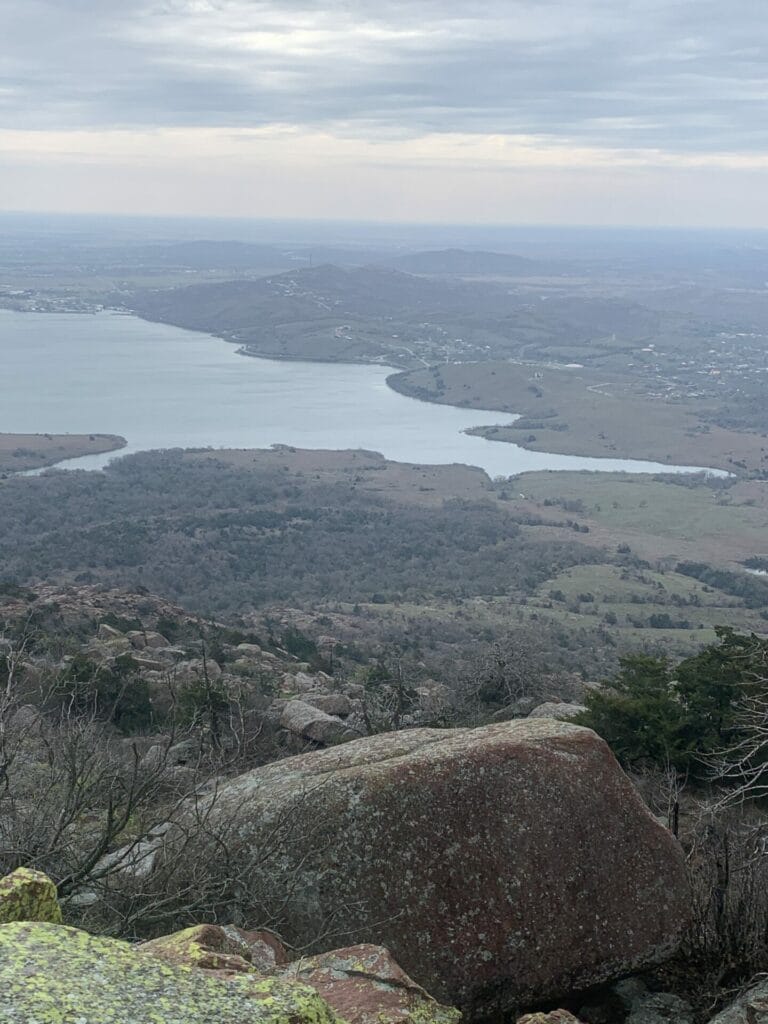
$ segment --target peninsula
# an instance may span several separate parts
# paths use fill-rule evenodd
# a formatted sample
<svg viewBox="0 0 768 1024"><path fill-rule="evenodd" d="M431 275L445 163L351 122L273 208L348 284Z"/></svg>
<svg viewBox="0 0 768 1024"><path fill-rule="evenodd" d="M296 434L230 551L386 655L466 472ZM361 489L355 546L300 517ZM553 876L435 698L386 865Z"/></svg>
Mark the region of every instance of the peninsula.
<svg viewBox="0 0 768 1024"><path fill-rule="evenodd" d="M34 434L0 433L0 474L37 469L53 465L67 459L88 455L102 453L123 448L127 443L124 437L110 434L54 434L46 433Z"/></svg>

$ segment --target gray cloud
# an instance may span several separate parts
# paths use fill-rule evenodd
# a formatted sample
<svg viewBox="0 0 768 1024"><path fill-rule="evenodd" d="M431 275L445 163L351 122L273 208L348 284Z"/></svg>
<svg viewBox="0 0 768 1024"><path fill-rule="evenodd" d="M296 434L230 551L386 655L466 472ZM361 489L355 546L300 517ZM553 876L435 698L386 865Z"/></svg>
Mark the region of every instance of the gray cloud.
<svg viewBox="0 0 768 1024"><path fill-rule="evenodd" d="M758 0L662 0L488 0L483 5L453 0L315 2L303 0L26 0L21 4L0 0L0 126L26 129L180 126L254 127L277 122L325 128L352 135L417 135L425 132L518 133L574 139L582 144L711 152L730 150L761 151L768 148L768 33Z"/></svg>

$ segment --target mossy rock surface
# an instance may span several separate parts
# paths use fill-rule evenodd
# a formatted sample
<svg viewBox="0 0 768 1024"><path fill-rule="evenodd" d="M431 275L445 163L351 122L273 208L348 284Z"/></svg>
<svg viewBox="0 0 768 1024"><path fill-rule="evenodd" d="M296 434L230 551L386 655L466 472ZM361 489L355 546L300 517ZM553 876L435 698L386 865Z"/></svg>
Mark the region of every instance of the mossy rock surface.
<svg viewBox="0 0 768 1024"><path fill-rule="evenodd" d="M0 879L0 924L21 921L29 921L61 923L62 917L60 907L58 903L56 886L48 876L41 872L25 868L20 868L10 874Z"/></svg>
<svg viewBox="0 0 768 1024"><path fill-rule="evenodd" d="M0 926L0 1020L5 1024L340 1024L339 1020L315 990L295 982L249 974L224 979L199 969L166 963L125 942L90 935L76 929L44 923L17 922Z"/></svg>

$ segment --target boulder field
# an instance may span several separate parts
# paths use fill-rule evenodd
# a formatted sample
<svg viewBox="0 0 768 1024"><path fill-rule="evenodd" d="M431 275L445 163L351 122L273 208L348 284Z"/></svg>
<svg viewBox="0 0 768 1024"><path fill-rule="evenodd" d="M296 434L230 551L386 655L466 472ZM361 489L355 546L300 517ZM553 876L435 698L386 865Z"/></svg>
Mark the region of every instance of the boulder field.
<svg viewBox="0 0 768 1024"><path fill-rule="evenodd" d="M0 961L0 1020L5 1024L459 1024L459 1011L440 1005L406 975L383 948L367 946L347 948L290 964L287 952L272 934L204 924L142 944L132 944L63 926L52 881L36 872L20 870L0 881L0 921Z"/></svg>
<svg viewBox="0 0 768 1024"><path fill-rule="evenodd" d="M224 979L193 968L172 965L117 940L93 936L73 928L41 923L18 922L0 926L0 1019L11 1024L28 1024L32 1021L48 1024L208 1024L286 1024L336 1024L336 1017L323 999L310 988L245 973Z"/></svg>
<svg viewBox="0 0 768 1024"><path fill-rule="evenodd" d="M197 1024L458 1024L460 1009L470 1021L512 1015L647 967L673 953L688 919L689 895L682 852L669 832L649 813L603 741L588 729L542 717L461 730L416 729L374 736L275 762L223 783L196 801L213 837L227 836L227 866L243 889L236 917L252 925L279 920L281 937L303 956L295 961L271 933L207 924L137 945L63 926L53 884L43 875L23 868L0 882L0 1021L55 1024ZM174 851L176 826L169 823L155 852L157 871ZM329 939L343 936L345 946L328 954Z"/></svg>
<svg viewBox="0 0 768 1024"><path fill-rule="evenodd" d="M231 857L250 857L253 892L279 892L282 935L290 945L312 951L331 934L344 935L346 942L383 944L423 988L475 1018L516 1010L593 986L663 960L675 949L688 917L689 894L682 852L671 834L650 815L605 743L587 728L543 718L502 723L473 730L419 729L370 737L260 767L222 786L211 809L212 818L234 826L238 840ZM259 860L252 851L268 847L282 827L279 855Z"/></svg>

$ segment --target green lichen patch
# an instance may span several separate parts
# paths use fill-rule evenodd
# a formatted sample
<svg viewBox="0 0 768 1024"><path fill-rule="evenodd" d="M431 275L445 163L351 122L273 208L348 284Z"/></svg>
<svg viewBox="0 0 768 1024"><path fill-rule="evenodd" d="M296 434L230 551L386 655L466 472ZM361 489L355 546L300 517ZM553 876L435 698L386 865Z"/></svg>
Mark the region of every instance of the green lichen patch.
<svg viewBox="0 0 768 1024"><path fill-rule="evenodd" d="M572 1014L567 1011L562 1009L558 1009L547 1013L545 1012L538 1012L526 1015L518 1020L516 1024L581 1024Z"/></svg>
<svg viewBox="0 0 768 1024"><path fill-rule="evenodd" d="M56 886L48 876L41 872L25 868L21 868L0 879L0 924L21 921L49 922L56 924L61 923L62 917L60 907L58 903Z"/></svg>
<svg viewBox="0 0 768 1024"><path fill-rule="evenodd" d="M255 968L250 961L251 954L245 941L215 925L205 924L190 927L181 931L144 943L140 948L142 952L176 964L184 964L202 969L254 972Z"/></svg>
<svg viewBox="0 0 768 1024"><path fill-rule="evenodd" d="M242 974L225 979L191 967L174 965L148 955L128 943L90 935L76 929L44 923L17 922L0 926L0 1019L5 1024L199 1024L342 1024L327 1004L311 987L285 979Z"/></svg>

